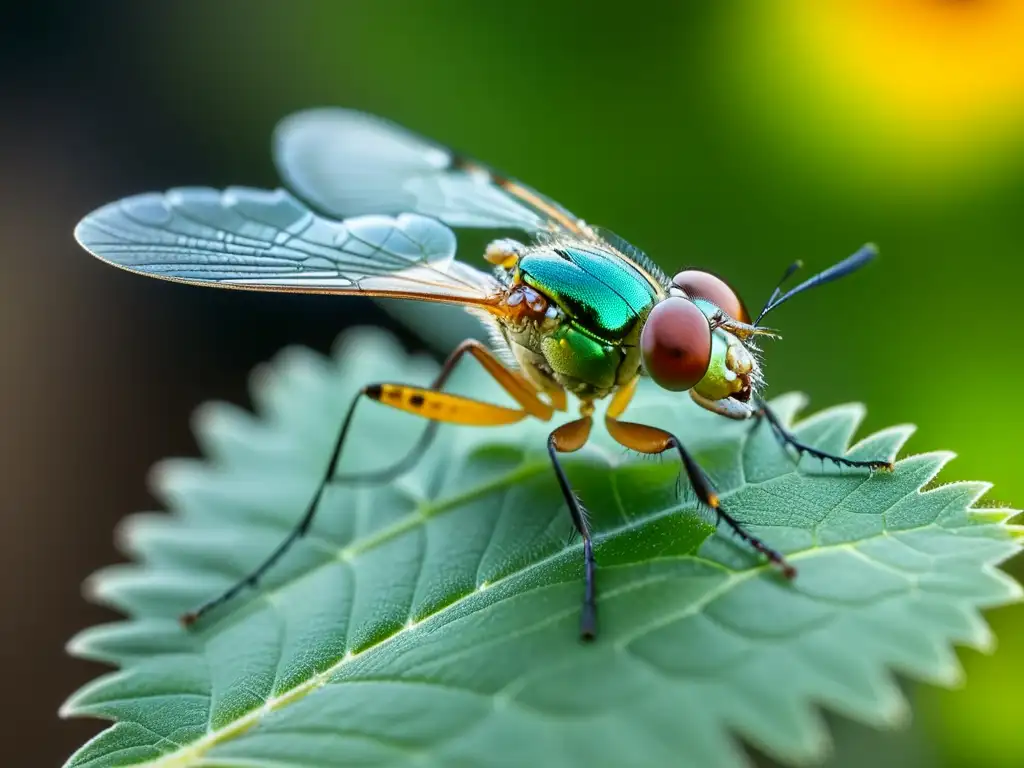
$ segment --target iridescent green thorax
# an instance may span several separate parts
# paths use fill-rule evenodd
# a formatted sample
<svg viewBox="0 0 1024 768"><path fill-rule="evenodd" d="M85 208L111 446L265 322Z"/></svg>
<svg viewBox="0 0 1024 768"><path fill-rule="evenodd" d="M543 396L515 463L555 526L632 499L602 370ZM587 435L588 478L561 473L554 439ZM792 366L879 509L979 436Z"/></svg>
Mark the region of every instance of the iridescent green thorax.
<svg viewBox="0 0 1024 768"><path fill-rule="evenodd" d="M548 298L561 311L562 321L555 327L535 335L514 334L510 341L525 347L540 359L528 362L526 354L516 353L521 363L531 364L543 374L582 398L601 397L637 375L640 365L637 341L644 320L660 297L658 288L641 270L612 250L604 250L590 244L541 247L522 255L515 266L514 281L530 286Z"/></svg>
<svg viewBox="0 0 1024 768"><path fill-rule="evenodd" d="M632 328L636 321L650 310L657 298L654 288L637 269L614 253L578 247L567 247L542 250L526 255L518 262L518 278L547 295L584 331L606 341L620 341Z"/></svg>

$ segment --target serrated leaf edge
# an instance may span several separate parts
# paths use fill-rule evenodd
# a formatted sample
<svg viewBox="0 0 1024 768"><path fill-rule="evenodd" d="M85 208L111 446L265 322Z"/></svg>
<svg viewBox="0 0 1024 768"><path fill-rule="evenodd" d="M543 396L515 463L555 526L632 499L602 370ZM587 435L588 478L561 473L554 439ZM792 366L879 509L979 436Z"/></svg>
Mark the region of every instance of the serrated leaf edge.
<svg viewBox="0 0 1024 768"><path fill-rule="evenodd" d="M268 698L263 705L181 749L140 765L152 768L181 768L192 765L212 748L254 727L266 715L306 696L327 684L334 675L355 659L379 650L436 620L485 589L493 588L561 558L581 546L577 543L570 549L562 549L462 596L438 610L405 625L392 634L356 652L348 651L334 664L280 695ZM771 570L771 565L761 564L739 571L730 570L720 563L693 554L678 559L694 560L728 572L729 576L721 584L683 612L659 618L659 623L695 613L740 584ZM901 465L935 462L935 468L913 493L924 495L937 489L929 486L955 454L948 450L909 455L897 463L897 473ZM123 673L119 670L100 677L79 689L59 708L61 718L91 714L89 705L81 706L80 702L112 679ZM857 551L854 542L840 542L793 552L788 555L790 560L797 561L838 550ZM990 563L981 567L1005 583L1008 589L1008 602L1020 601L1024 595L1020 584ZM606 531L603 536L613 537L666 516L678 514L677 507L670 507L661 513ZM384 530L378 533L389 538L429 519L433 515L423 515L418 512L394 524L395 531ZM536 472L547 466L540 463L526 462L515 469L512 473ZM649 624L618 641L617 646L625 646L632 639L658 626ZM946 670L940 681L954 686L960 678L953 670ZM66 644L69 652L82 649L80 633ZM891 427L867 436L849 450L880 435L901 428ZM1017 535L1024 535L1024 527L1002 523L1001 527ZM550 616L548 621L561 621L577 609ZM968 516L991 511L968 506L965 510ZM902 533L934 527L934 522L923 526L898 530ZM888 535L890 531L884 530L875 536L859 539L857 543ZM450 499L439 504L438 512L449 506ZM375 536L372 541L360 547L361 552L380 538ZM960 481L949 485L967 485L972 481ZM973 504L983 495L984 491L971 499ZM829 407L815 416L835 410ZM905 706L896 708L896 712L904 712ZM726 500L732 491L722 495ZM79 751L89 746L91 739ZM614 597L616 591L607 594Z"/></svg>

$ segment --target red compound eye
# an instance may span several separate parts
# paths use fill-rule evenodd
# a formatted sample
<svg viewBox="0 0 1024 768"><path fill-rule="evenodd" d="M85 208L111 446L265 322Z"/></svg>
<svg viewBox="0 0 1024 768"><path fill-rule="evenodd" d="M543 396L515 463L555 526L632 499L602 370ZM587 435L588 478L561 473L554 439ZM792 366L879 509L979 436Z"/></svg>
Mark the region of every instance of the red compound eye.
<svg viewBox="0 0 1024 768"><path fill-rule="evenodd" d="M673 279L672 284L681 289L691 298L703 298L713 303L735 320L745 323L750 323L750 316L744 304L733 289L721 279L710 273L698 270L686 270L677 274Z"/></svg>
<svg viewBox="0 0 1024 768"><path fill-rule="evenodd" d="M640 341L642 358L645 370L660 387L673 391L683 391L691 388L703 378L710 364L712 341L710 326L706 317L694 303L681 297L669 297L655 306L650 313L642 331Z"/></svg>

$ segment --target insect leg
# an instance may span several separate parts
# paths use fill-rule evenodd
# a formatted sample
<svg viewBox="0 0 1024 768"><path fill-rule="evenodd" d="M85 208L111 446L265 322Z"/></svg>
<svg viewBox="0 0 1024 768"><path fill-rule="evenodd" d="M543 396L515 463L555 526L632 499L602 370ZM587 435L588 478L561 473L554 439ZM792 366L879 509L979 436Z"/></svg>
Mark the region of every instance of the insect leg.
<svg viewBox="0 0 1024 768"><path fill-rule="evenodd" d="M528 410L530 414L544 420L550 419L552 410L565 410L564 390L559 404L552 394L553 403L549 405L538 398L536 388L518 372L509 369L498 359L491 350L478 340L468 339L461 343L450 353L430 387L433 390L442 390L460 360L468 354L475 358L515 401ZM369 473L353 474L332 474L325 482L337 482L345 484L376 484L388 482L410 470L425 453L436 436L440 422L432 419L415 445L402 457L392 465Z"/></svg>
<svg viewBox="0 0 1024 768"><path fill-rule="evenodd" d="M883 460L854 460L819 450L798 440L795 436L784 427L777 416L765 402L759 402L754 418L767 421L776 436L784 446L789 446L796 450L798 458L805 453L821 460L828 460L837 465L872 469L877 470L891 471L895 468L892 462Z"/></svg>
<svg viewBox="0 0 1024 768"><path fill-rule="evenodd" d="M629 382L621 386L615 393L612 398L606 411L606 417L616 419L624 412L632 400L634 395L640 378L636 377Z"/></svg>
<svg viewBox="0 0 1024 768"><path fill-rule="evenodd" d="M526 401L530 408L508 408L420 387L384 383L365 386L354 398L347 411L324 476L299 522L265 560L247 575L216 597L181 618L183 624L190 625L214 608L227 602L245 589L256 585L263 576L308 530L314 518L325 487L329 484L341 454L357 405L363 397L427 418L434 422L444 422L483 426L514 423L532 415L550 419L552 407L538 398L534 390L532 396L525 389L531 385L517 373L507 369L480 344L474 342L466 347L472 354L476 344L488 355L475 355L517 402ZM500 380L495 372L510 374ZM409 457L400 460L404 464Z"/></svg>
<svg viewBox="0 0 1024 768"><path fill-rule="evenodd" d="M797 571L788 563L783 555L749 532L724 509L708 477L678 439L667 431L651 426L618 420L610 407L606 417L606 426L613 439L625 447L642 453L659 454L674 448L678 453L689 480L698 498L715 512L718 520L723 522L742 540L777 566L787 578L793 578Z"/></svg>
<svg viewBox="0 0 1024 768"><path fill-rule="evenodd" d="M320 484L298 523L268 557L253 570L219 595L203 604L197 610L181 615L180 622L186 626L194 624L198 619L213 609L227 602L248 587L254 587L262 577L288 550L298 540L307 532L313 520L325 487L339 458L357 406L363 396L367 394L365 387L353 399L346 412L339 435L327 466L326 476Z"/></svg>
<svg viewBox="0 0 1024 768"><path fill-rule="evenodd" d="M717 414L736 420L755 419L754 429L763 421L767 421L774 434L783 446L790 446L797 451L798 457L805 453L821 460L828 460L838 465L888 471L892 471L894 467L892 462L881 460L853 460L817 449L800 441L782 425L781 421L765 402L757 400L755 408L730 398L714 401L702 397L693 390L689 390L691 397L698 405Z"/></svg>
<svg viewBox="0 0 1024 768"><path fill-rule="evenodd" d="M572 489L558 459L558 453L573 452L583 447L589 436L593 419L588 415L577 420L563 424L550 434L548 440L548 450L557 478L575 527L582 537L584 550L585 586L580 622L580 635L583 640L592 640L596 633L595 574L596 565L594 557L590 530L585 510Z"/></svg>

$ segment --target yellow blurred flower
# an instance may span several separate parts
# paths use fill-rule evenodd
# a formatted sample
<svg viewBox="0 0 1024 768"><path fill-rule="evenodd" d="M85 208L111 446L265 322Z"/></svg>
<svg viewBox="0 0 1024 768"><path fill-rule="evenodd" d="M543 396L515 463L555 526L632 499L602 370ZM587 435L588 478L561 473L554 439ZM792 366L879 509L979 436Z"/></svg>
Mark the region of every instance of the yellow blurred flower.
<svg viewBox="0 0 1024 768"><path fill-rule="evenodd" d="M999 164L996 159L1024 145L1024 5L1023 0L818 0L804 3L737 3L723 27L728 54L736 57L732 72L741 102L756 108L755 122L766 121L783 134L844 157L852 177L870 176L887 182L918 184L967 175L988 176Z"/></svg>

